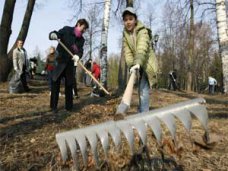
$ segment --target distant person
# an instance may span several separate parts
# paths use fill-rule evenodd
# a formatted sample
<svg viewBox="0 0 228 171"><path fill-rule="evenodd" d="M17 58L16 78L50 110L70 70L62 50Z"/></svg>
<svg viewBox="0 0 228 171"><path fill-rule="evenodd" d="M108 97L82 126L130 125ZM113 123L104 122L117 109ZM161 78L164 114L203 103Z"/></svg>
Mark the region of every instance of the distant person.
<svg viewBox="0 0 228 171"><path fill-rule="evenodd" d="M86 72L84 75L84 84L87 86L91 86L91 78ZM90 60L86 61L85 65L84 65L87 70L91 72L92 64L92 59L88 59Z"/></svg>
<svg viewBox="0 0 228 171"><path fill-rule="evenodd" d="M60 88L60 82L62 77L65 78L65 108L67 111L71 111L73 107L73 93L72 91L74 83L74 63L77 63L80 58L82 57L83 53L83 48L85 40L83 36L83 34L89 26L88 22L84 19L79 19L74 27L72 27L66 26L61 29L58 31L52 31L49 35L49 39L51 40L55 40L60 39L69 50L74 54L73 59L72 57L59 43L57 47L58 55L56 59L57 63L57 65L53 72L51 93L50 106L52 110L53 114L57 112L57 108Z"/></svg>
<svg viewBox="0 0 228 171"><path fill-rule="evenodd" d="M30 90L27 83L27 79L26 77L29 72L29 65L28 60L27 53L24 47L23 46L23 41L19 39L17 42L17 46L13 51L13 66L16 73L20 76L20 80L22 84L24 91L27 92Z"/></svg>
<svg viewBox="0 0 228 171"><path fill-rule="evenodd" d="M171 90L171 89L175 91L176 91L178 87L177 86L177 74L175 68L174 70L169 72L169 82L168 89Z"/></svg>
<svg viewBox="0 0 228 171"><path fill-rule="evenodd" d="M100 65L99 65L95 62L93 62L92 69L92 74L99 82L100 78L101 70ZM96 83L93 83L93 88L95 89L99 88L98 87Z"/></svg>
<svg viewBox="0 0 228 171"><path fill-rule="evenodd" d="M53 72L56 66L56 62L57 54L56 50L54 46L52 46L49 48L49 52L46 59L45 70L47 71L48 83L49 89L51 93L52 81Z"/></svg>
<svg viewBox="0 0 228 171"><path fill-rule="evenodd" d="M214 94L215 90L215 86L217 85L217 80L214 78L210 76L208 78L209 92L209 94Z"/></svg>
<svg viewBox="0 0 228 171"><path fill-rule="evenodd" d="M32 58L28 61L30 61L30 73L31 79L35 79L34 78L36 74L37 64L37 60L35 56L34 58Z"/></svg>
<svg viewBox="0 0 228 171"><path fill-rule="evenodd" d="M125 60L130 71L130 73L137 71L139 71L140 76L139 77L139 90L138 88L139 103L138 112L145 112L149 111L149 104L150 106L149 98L150 100L149 93L150 89L157 81L156 77L157 73L157 61L153 50L150 42L152 38L151 34L151 30L145 27L138 19L134 8L130 7L127 7L122 14L124 26L123 37L123 44Z"/></svg>

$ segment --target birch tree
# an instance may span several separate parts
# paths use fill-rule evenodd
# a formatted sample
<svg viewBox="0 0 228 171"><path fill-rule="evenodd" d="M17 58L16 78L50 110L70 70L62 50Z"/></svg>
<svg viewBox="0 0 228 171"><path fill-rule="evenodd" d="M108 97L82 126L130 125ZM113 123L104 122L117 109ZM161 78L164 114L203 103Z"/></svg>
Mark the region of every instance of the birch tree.
<svg viewBox="0 0 228 171"><path fill-rule="evenodd" d="M108 29L110 17L111 1L112 0L105 0L104 9L104 15L102 27L101 42L100 56L101 72L101 82L104 87L107 87L107 55L107 43Z"/></svg>
<svg viewBox="0 0 228 171"><path fill-rule="evenodd" d="M228 94L228 44L227 27L227 20L226 11L225 0L216 0L216 6L217 24L218 33L219 43L219 47L222 60L223 78L223 85L224 93Z"/></svg>

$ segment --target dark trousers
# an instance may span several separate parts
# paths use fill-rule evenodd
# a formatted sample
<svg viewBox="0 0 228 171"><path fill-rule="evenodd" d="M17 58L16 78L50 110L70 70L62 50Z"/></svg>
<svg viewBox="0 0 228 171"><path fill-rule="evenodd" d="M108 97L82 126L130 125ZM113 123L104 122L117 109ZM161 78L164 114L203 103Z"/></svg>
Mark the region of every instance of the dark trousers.
<svg viewBox="0 0 228 171"><path fill-rule="evenodd" d="M23 66L23 71L20 78L21 80L22 85L25 91L28 91L29 89L27 84L26 71L26 66Z"/></svg>
<svg viewBox="0 0 228 171"><path fill-rule="evenodd" d="M76 68L77 68L75 65L74 69L74 73L73 86L74 95L77 96L78 96L77 87L77 83L76 72Z"/></svg>
<svg viewBox="0 0 228 171"><path fill-rule="evenodd" d="M60 87L62 77L64 77L65 79L65 109L67 110L71 110L73 107L73 91L72 93L73 84L69 84L69 81L67 77L66 76L66 74L65 69L63 72L56 81L53 81L52 79L51 93L50 106L52 110L56 110L57 109L59 97Z"/></svg>
<svg viewBox="0 0 228 171"><path fill-rule="evenodd" d="M215 90L215 85L209 85L209 94L214 94Z"/></svg>
<svg viewBox="0 0 228 171"><path fill-rule="evenodd" d="M47 73L48 78L48 82L49 90L51 91L52 84L52 80L53 70L48 70Z"/></svg>
<svg viewBox="0 0 228 171"><path fill-rule="evenodd" d="M169 91L170 90L173 89L175 92L177 88L176 82L172 79L171 78L168 86Z"/></svg>

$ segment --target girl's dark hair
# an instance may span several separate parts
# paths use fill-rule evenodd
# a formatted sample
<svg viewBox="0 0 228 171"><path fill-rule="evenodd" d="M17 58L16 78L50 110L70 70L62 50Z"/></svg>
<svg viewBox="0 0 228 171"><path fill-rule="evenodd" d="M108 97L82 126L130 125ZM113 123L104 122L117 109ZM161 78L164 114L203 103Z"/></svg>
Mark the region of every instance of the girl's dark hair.
<svg viewBox="0 0 228 171"><path fill-rule="evenodd" d="M89 27L89 25L86 19L79 19L76 24L76 27L79 23L81 25L85 25L85 28L88 29Z"/></svg>
<svg viewBox="0 0 228 171"><path fill-rule="evenodd" d="M132 13L128 11L125 11L122 16L123 20L127 13L128 14L134 16L137 21L137 15Z"/></svg>

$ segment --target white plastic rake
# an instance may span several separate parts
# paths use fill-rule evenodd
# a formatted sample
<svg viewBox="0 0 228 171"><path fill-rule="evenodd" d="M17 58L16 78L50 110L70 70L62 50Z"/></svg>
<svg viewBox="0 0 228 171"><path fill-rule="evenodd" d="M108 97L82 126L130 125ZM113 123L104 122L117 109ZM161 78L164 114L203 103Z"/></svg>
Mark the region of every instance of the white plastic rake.
<svg viewBox="0 0 228 171"><path fill-rule="evenodd" d="M79 165L78 161L78 157L77 150L81 151L83 162L85 166L87 165L88 155L88 144L89 144L97 167L99 162L98 157L98 150L97 152L98 139L100 140L106 160L108 156L109 142L109 136L111 137L116 147L118 147L121 143L121 134L124 135L129 145L131 154L134 154L134 128L138 133L140 138L143 145L147 145L147 127L152 130L158 143L160 144L162 135L161 122L165 124L170 132L173 139L175 140L176 128L175 117L179 119L183 124L187 131L189 132L192 126L191 115L193 115L199 120L203 127L205 131L206 135L208 135L208 114L205 106L203 105L206 101L202 98L199 98L179 103L162 108L154 110L144 113L137 114L127 117L123 120L115 121L110 121L106 122L96 125L78 129L56 134L56 139L61 152L61 154L63 161L66 161L68 156L68 147L69 149L76 167L77 169Z"/></svg>

